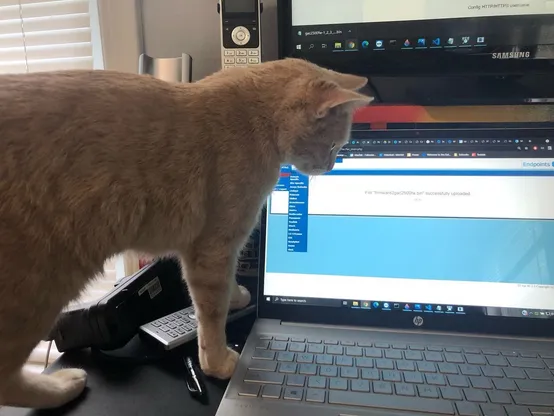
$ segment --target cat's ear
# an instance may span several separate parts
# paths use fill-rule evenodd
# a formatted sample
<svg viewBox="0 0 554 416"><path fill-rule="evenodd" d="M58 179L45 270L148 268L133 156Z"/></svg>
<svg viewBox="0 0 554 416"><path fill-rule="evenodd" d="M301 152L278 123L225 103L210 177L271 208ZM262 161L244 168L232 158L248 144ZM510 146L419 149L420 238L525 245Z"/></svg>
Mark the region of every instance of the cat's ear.
<svg viewBox="0 0 554 416"><path fill-rule="evenodd" d="M348 74L345 74L329 70L330 76L331 76L331 80L341 87L345 89L354 90L358 90L365 86L368 82L368 78L360 76Z"/></svg>
<svg viewBox="0 0 554 416"><path fill-rule="evenodd" d="M373 99L373 97L366 96L357 92L335 86L325 85L326 88L322 88L320 96L317 104L315 116L317 118L322 118L326 116L331 109L341 105L349 104L353 110L354 109L368 105Z"/></svg>

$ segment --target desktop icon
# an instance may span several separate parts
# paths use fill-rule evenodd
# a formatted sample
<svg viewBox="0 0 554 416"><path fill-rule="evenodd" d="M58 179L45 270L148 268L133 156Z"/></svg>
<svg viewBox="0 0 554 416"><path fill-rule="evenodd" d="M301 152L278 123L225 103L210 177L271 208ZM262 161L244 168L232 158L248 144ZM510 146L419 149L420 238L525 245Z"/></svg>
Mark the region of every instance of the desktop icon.
<svg viewBox="0 0 554 416"><path fill-rule="evenodd" d="M388 309L390 309L390 304L387 302L386 301L383 305L383 308Z"/></svg>
<svg viewBox="0 0 554 416"><path fill-rule="evenodd" d="M410 305L409 304L405 304L404 307L404 309L410 309Z"/></svg>
<svg viewBox="0 0 554 416"><path fill-rule="evenodd" d="M343 46L342 42L334 42L334 48L337 49L342 49L343 47Z"/></svg>
<svg viewBox="0 0 554 416"><path fill-rule="evenodd" d="M302 31L298 31L297 34L298 36L302 36Z"/></svg>
<svg viewBox="0 0 554 416"><path fill-rule="evenodd" d="M396 46L397 42L397 40L396 39L393 39L389 40L389 45L394 46Z"/></svg>
<svg viewBox="0 0 554 416"><path fill-rule="evenodd" d="M421 310L421 304L415 304L414 307L414 309L419 310Z"/></svg>
<svg viewBox="0 0 554 416"><path fill-rule="evenodd" d="M457 312L464 312L464 307L458 307L457 310Z"/></svg>
<svg viewBox="0 0 554 416"><path fill-rule="evenodd" d="M394 305L394 309L399 309L400 307L399 303L395 303Z"/></svg>
<svg viewBox="0 0 554 416"><path fill-rule="evenodd" d="M296 47L297 50L301 50L302 49L302 45L301 44L297 44Z"/></svg>
<svg viewBox="0 0 554 416"><path fill-rule="evenodd" d="M523 315L521 316L528 316L529 314L527 310L522 310L521 314Z"/></svg>
<svg viewBox="0 0 554 416"><path fill-rule="evenodd" d="M483 37L477 37L477 43L479 44L483 44L485 42L485 38Z"/></svg>
<svg viewBox="0 0 554 416"><path fill-rule="evenodd" d="M375 43L376 48L382 48L383 46L383 40L377 40Z"/></svg>
<svg viewBox="0 0 554 416"><path fill-rule="evenodd" d="M355 40L348 40L347 43L347 49L352 50L357 49L357 41Z"/></svg>
<svg viewBox="0 0 554 416"><path fill-rule="evenodd" d="M411 43L409 39L406 39L404 42L404 47L410 47L411 45Z"/></svg>
<svg viewBox="0 0 554 416"><path fill-rule="evenodd" d="M327 45L328 46L326 43L322 43L321 45L321 49L327 49Z"/></svg>
<svg viewBox="0 0 554 416"><path fill-rule="evenodd" d="M348 304L348 302L346 301L344 301L342 302L343 306L347 306Z"/></svg>
<svg viewBox="0 0 554 416"><path fill-rule="evenodd" d="M454 157L458 157L458 153L454 153Z"/></svg>
<svg viewBox="0 0 554 416"><path fill-rule="evenodd" d="M447 310L448 312L452 312L453 310L453 306L447 306Z"/></svg>
<svg viewBox="0 0 554 416"><path fill-rule="evenodd" d="M412 154L411 153L407 153L406 155L408 158L412 157Z"/></svg>
<svg viewBox="0 0 554 416"><path fill-rule="evenodd" d="M453 44L454 46L455 40L455 39L451 37L449 39L448 37L447 44L452 46Z"/></svg>
<svg viewBox="0 0 554 416"><path fill-rule="evenodd" d="M352 304L352 306L357 307L359 306L359 302L357 301L353 301Z"/></svg>
<svg viewBox="0 0 554 416"><path fill-rule="evenodd" d="M441 40L440 38L436 38L432 40L433 45L436 46L440 46L441 44Z"/></svg>
<svg viewBox="0 0 554 416"><path fill-rule="evenodd" d="M369 46L369 41L365 40L363 42L362 40L361 46L362 44L362 48L367 49Z"/></svg>
<svg viewBox="0 0 554 416"><path fill-rule="evenodd" d="M467 45L465 44L469 44L470 38L471 37L465 36L463 37L462 38L462 44Z"/></svg>
<svg viewBox="0 0 554 416"><path fill-rule="evenodd" d="M266 301L269 302L271 302L271 298L270 297L266 297Z"/></svg>
<svg viewBox="0 0 554 416"><path fill-rule="evenodd" d="M423 47L426 46L426 39L424 38L419 38L417 42L419 47Z"/></svg>
<svg viewBox="0 0 554 416"><path fill-rule="evenodd" d="M441 305L437 305L436 307L436 311L442 311L442 306Z"/></svg>
<svg viewBox="0 0 554 416"><path fill-rule="evenodd" d="M379 306L379 302L373 302L372 306L374 307L372 308L378 308Z"/></svg>
<svg viewBox="0 0 554 416"><path fill-rule="evenodd" d="M369 302L365 301L363 302L362 303L362 307L365 308L369 308L370 306Z"/></svg>
<svg viewBox="0 0 554 416"><path fill-rule="evenodd" d="M432 305L429 304L425 306L425 310L430 311L432 311Z"/></svg>

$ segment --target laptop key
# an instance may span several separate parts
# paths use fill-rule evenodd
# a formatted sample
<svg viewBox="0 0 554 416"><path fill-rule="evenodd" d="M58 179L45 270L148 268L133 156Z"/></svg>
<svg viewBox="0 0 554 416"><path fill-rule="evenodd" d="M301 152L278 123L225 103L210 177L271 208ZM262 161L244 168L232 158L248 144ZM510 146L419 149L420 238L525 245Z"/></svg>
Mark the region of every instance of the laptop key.
<svg viewBox="0 0 554 416"><path fill-rule="evenodd" d="M411 351L405 351L404 354L406 360L413 360L418 361L423 360L423 356L421 352L419 351L413 351L409 350Z"/></svg>
<svg viewBox="0 0 554 416"><path fill-rule="evenodd" d="M279 352L277 355L277 361L288 362L293 362L294 360L295 354L290 352Z"/></svg>
<svg viewBox="0 0 554 416"><path fill-rule="evenodd" d="M357 357L361 357L363 356L363 352L362 348L354 346L348 346L346 349L346 355L348 356Z"/></svg>
<svg viewBox="0 0 554 416"><path fill-rule="evenodd" d="M308 347L308 351L309 353L318 354L323 354L324 352L324 346L320 344L309 344Z"/></svg>
<svg viewBox="0 0 554 416"><path fill-rule="evenodd" d="M495 377L502 378L504 377L504 373L503 373L501 368L499 367L495 367L485 366L487 367L482 367L482 369L483 375L490 378Z"/></svg>
<svg viewBox="0 0 554 416"><path fill-rule="evenodd" d="M524 370L530 380L552 380L552 373L546 370L532 369L527 369L525 370Z"/></svg>
<svg viewBox="0 0 554 416"><path fill-rule="evenodd" d="M289 345L289 351L291 352L295 352L304 353L306 348L305 344L296 342L291 342Z"/></svg>
<svg viewBox="0 0 554 416"><path fill-rule="evenodd" d="M301 364L299 370L299 374L308 375L316 375L317 373L317 365L313 364Z"/></svg>
<svg viewBox="0 0 554 416"><path fill-rule="evenodd" d="M415 371L415 365L413 361L401 360L397 361L396 362L396 366L398 370L403 371ZM359 363L358 366L360 366Z"/></svg>
<svg viewBox="0 0 554 416"><path fill-rule="evenodd" d="M452 375L448 375L447 378L449 385L453 387L469 387L469 383L467 377L463 376Z"/></svg>
<svg viewBox="0 0 554 416"><path fill-rule="evenodd" d="M505 406L505 410L506 410L508 416L531 416L531 413L527 407L511 406Z"/></svg>
<svg viewBox="0 0 554 416"><path fill-rule="evenodd" d="M264 371L275 372L277 368L277 363L273 361L257 360L252 360L248 365L248 369L251 370Z"/></svg>
<svg viewBox="0 0 554 416"><path fill-rule="evenodd" d="M389 370L384 370L382 373L383 380L385 381L398 382L402 381L402 376L400 372L399 371Z"/></svg>
<svg viewBox="0 0 554 416"><path fill-rule="evenodd" d="M274 384L281 385L284 381L284 376L283 374L267 372L248 370L243 381L253 383Z"/></svg>
<svg viewBox="0 0 554 416"><path fill-rule="evenodd" d="M417 372L403 372L404 380L407 383L418 384L423 383L423 376L421 373Z"/></svg>
<svg viewBox="0 0 554 416"><path fill-rule="evenodd" d="M303 390L302 388L292 387L287 387L284 392L283 397L286 400L301 401L303 397Z"/></svg>
<svg viewBox="0 0 554 416"><path fill-rule="evenodd" d="M480 376L472 376L474 377L469 377L472 387L478 389L492 389L492 384L490 380L488 378Z"/></svg>
<svg viewBox="0 0 554 416"><path fill-rule="evenodd" d="M305 400L308 402L319 403L324 403L325 401L326 392L325 390L315 389L307 389L306 394Z"/></svg>
<svg viewBox="0 0 554 416"><path fill-rule="evenodd" d="M293 374L296 373L297 369L297 364L295 363L281 363L279 367L279 372L282 373L289 373Z"/></svg>
<svg viewBox="0 0 554 416"><path fill-rule="evenodd" d="M336 378L331 378L329 381L329 388L332 390L347 390L348 388L348 383L346 379Z"/></svg>
<svg viewBox="0 0 554 416"><path fill-rule="evenodd" d="M418 362L417 365L418 370L421 372L436 372L437 370L436 366L434 363L428 362Z"/></svg>
<svg viewBox="0 0 554 416"><path fill-rule="evenodd" d="M462 355L458 353L445 353L445 361L450 363L463 364L465 363L465 361Z"/></svg>
<svg viewBox="0 0 554 416"><path fill-rule="evenodd" d="M498 405L494 404L483 404L481 405L480 405L483 416L506 416L503 406Z"/></svg>
<svg viewBox="0 0 554 416"><path fill-rule="evenodd" d="M379 380L380 378L380 374L379 370L363 368L361 371L361 375L362 379L371 380Z"/></svg>
<svg viewBox="0 0 554 416"><path fill-rule="evenodd" d="M398 350L386 350L385 353L385 358L390 359L402 359L402 351Z"/></svg>
<svg viewBox="0 0 554 416"><path fill-rule="evenodd" d="M284 336L276 336L273 338L277 341L285 341L285 342L289 340L289 338Z"/></svg>
<svg viewBox="0 0 554 416"><path fill-rule="evenodd" d="M496 366L506 367L508 366L508 362L505 357L499 356L492 356L488 355L487 354L486 359L489 365Z"/></svg>
<svg viewBox="0 0 554 416"><path fill-rule="evenodd" d="M329 366L325 365L326 366L321 366L320 369L319 374L322 376L331 377L335 377L338 375L338 371L337 367L333 366Z"/></svg>
<svg viewBox="0 0 554 416"><path fill-rule="evenodd" d="M439 372L443 374L458 374L458 368L455 364L449 363L439 363L438 366Z"/></svg>
<svg viewBox="0 0 554 416"><path fill-rule="evenodd" d="M317 376L313 376L308 378L308 387L311 388L316 388L325 389L327 384L327 380L325 377Z"/></svg>
<svg viewBox="0 0 554 416"><path fill-rule="evenodd" d="M543 362L541 360L529 358L513 358L509 357L508 360L511 366L514 367L523 368L542 369L545 367Z"/></svg>
<svg viewBox="0 0 554 416"><path fill-rule="evenodd" d="M481 413L479 408L477 404L469 402L456 402L456 407L460 416L481 416Z"/></svg>
<svg viewBox="0 0 554 416"><path fill-rule="evenodd" d="M296 342L305 343L306 341L306 339L301 337L292 337L291 340L292 342Z"/></svg>
<svg viewBox="0 0 554 416"><path fill-rule="evenodd" d="M361 392L365 392L369 393L370 391L370 386L369 381L365 380L361 380L357 379L359 380L352 380L351 383L351 389L352 391Z"/></svg>
<svg viewBox="0 0 554 416"><path fill-rule="evenodd" d="M270 346L270 349L274 351L286 351L287 349L288 344L287 342L277 341L273 341Z"/></svg>
<svg viewBox="0 0 554 416"><path fill-rule="evenodd" d="M370 394L353 392L329 391L329 404L357 406L378 409L414 412L421 412L444 415L454 415L454 410L450 402L444 401L425 399L414 397L410 397L396 396L393 401L387 396L375 394Z"/></svg>
<svg viewBox="0 0 554 416"><path fill-rule="evenodd" d="M313 363L314 359L314 355L309 353L303 353L297 355L297 359L296 362L299 363L309 363L309 364Z"/></svg>
<svg viewBox="0 0 554 416"><path fill-rule="evenodd" d="M394 361L387 359L376 359L375 362L376 368L381 369L385 369L383 370L390 369L394 369Z"/></svg>
<svg viewBox="0 0 554 416"><path fill-rule="evenodd" d="M449 387L441 387L440 389L441 395L444 399L449 400L456 400L460 401L464 399L463 398L461 390L457 388Z"/></svg>
<svg viewBox="0 0 554 416"><path fill-rule="evenodd" d="M382 356L382 351L381 349L373 348L365 348L364 352L366 357L375 358L381 358Z"/></svg>
<svg viewBox="0 0 554 416"><path fill-rule="evenodd" d="M413 385L412 384L400 383L396 383L395 386L395 390L397 395L404 396L415 396L415 389Z"/></svg>
<svg viewBox="0 0 554 416"><path fill-rule="evenodd" d="M288 375L287 378L287 383L286 381L287 386L291 386L304 387L305 383L305 379L306 377L302 375Z"/></svg>
<svg viewBox="0 0 554 416"><path fill-rule="evenodd" d="M366 368L373 368L373 359L367 358L356 358L356 365L357 367Z"/></svg>
<svg viewBox="0 0 554 416"><path fill-rule="evenodd" d="M517 389L516 384L513 380L509 379L501 378L503 379L493 379L492 381L494 385L497 390L508 391L516 391Z"/></svg>
<svg viewBox="0 0 554 416"><path fill-rule="evenodd" d="M510 394L515 403L519 405L536 406L554 407L554 395L549 393L543 393L521 392L514 392Z"/></svg>
<svg viewBox="0 0 554 416"><path fill-rule="evenodd" d="M333 356L329 355L324 355L320 354L316 356L316 362L317 364L328 365L332 365L333 363Z"/></svg>
<svg viewBox="0 0 554 416"><path fill-rule="evenodd" d="M238 395L244 397L258 397L260 386L256 384L248 384L244 383L246 384L242 384L238 390Z"/></svg>
<svg viewBox="0 0 554 416"><path fill-rule="evenodd" d="M349 367L341 367L340 370L341 377L346 378L358 378L358 370L357 368Z"/></svg>
<svg viewBox="0 0 554 416"><path fill-rule="evenodd" d="M509 394L509 393L502 391L488 391L487 394L491 403L500 404L511 404L512 402L511 398Z"/></svg>
<svg viewBox="0 0 554 416"><path fill-rule="evenodd" d="M338 356L335 361L337 366L349 366L349 367L353 366L353 358L349 356Z"/></svg>
<svg viewBox="0 0 554 416"><path fill-rule="evenodd" d="M442 374L438 374L428 373L424 375L426 376L425 377L427 384L431 385L444 386L446 385L446 381L445 378Z"/></svg>
<svg viewBox="0 0 554 416"><path fill-rule="evenodd" d="M355 342L351 341L341 341L340 344L344 346L355 346L356 344Z"/></svg>
<svg viewBox="0 0 554 416"><path fill-rule="evenodd" d="M465 358L468 364L473 365L486 365L487 363L484 356L473 354L465 354Z"/></svg>
<svg viewBox="0 0 554 416"><path fill-rule="evenodd" d="M417 387L418 393L420 397L431 398L438 398L439 396L437 388L433 386L423 385L418 385Z"/></svg>
<svg viewBox="0 0 554 416"><path fill-rule="evenodd" d="M392 384L388 382L380 381L376 381L374 382L373 383L373 389L374 393L391 395L393 393Z"/></svg>
<svg viewBox="0 0 554 416"><path fill-rule="evenodd" d="M479 367L472 365L460 365L460 370L463 375L472 376L480 376L481 374Z"/></svg>
<svg viewBox="0 0 554 416"><path fill-rule="evenodd" d="M472 389L465 389L463 390L467 401L475 402L479 402L486 403L488 400L486 396L484 391L480 390Z"/></svg>
<svg viewBox="0 0 554 416"><path fill-rule="evenodd" d="M554 382L550 381L521 380L517 380L516 383L519 389L524 392L533 392L550 393L554 393Z"/></svg>
<svg viewBox="0 0 554 416"><path fill-rule="evenodd" d="M337 340L324 340L324 344L329 345L337 345L339 344Z"/></svg>
<svg viewBox="0 0 554 416"><path fill-rule="evenodd" d="M505 372L506 377L513 379L526 379L526 376L522 369L518 368L514 368L508 367L510 368L503 368L504 374Z"/></svg>
<svg viewBox="0 0 554 416"><path fill-rule="evenodd" d="M441 353L437 352L430 352L426 351L424 354L426 360L430 362L442 362L444 361Z"/></svg>
<svg viewBox="0 0 554 416"><path fill-rule="evenodd" d="M265 385L262 392L262 397L265 398L275 399L279 399L281 395L281 388L280 386L272 385Z"/></svg>

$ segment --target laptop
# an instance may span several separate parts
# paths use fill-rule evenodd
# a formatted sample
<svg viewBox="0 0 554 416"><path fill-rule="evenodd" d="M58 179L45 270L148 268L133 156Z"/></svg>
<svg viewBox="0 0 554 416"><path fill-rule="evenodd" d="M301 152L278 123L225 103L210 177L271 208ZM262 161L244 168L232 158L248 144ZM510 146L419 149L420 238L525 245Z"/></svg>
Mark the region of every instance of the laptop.
<svg viewBox="0 0 554 416"><path fill-rule="evenodd" d="M308 178L291 166L283 166L280 179L270 197L262 220L258 316L218 411L217 416L283 415L354 416L393 415L529 416L554 414L554 150L554 123L430 123L408 125L403 122L372 131L368 125L355 125L348 145L343 148L331 173Z"/></svg>

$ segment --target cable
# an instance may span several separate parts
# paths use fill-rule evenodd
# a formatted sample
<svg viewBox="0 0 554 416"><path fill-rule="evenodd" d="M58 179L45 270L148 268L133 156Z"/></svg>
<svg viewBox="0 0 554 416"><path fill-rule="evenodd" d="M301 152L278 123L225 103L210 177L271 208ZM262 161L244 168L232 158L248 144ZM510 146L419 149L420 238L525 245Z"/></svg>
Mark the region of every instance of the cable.
<svg viewBox="0 0 554 416"><path fill-rule="evenodd" d="M45 371L48 366L49 358L53 341L49 341L48 347L47 349L45 361L44 366Z"/></svg>

